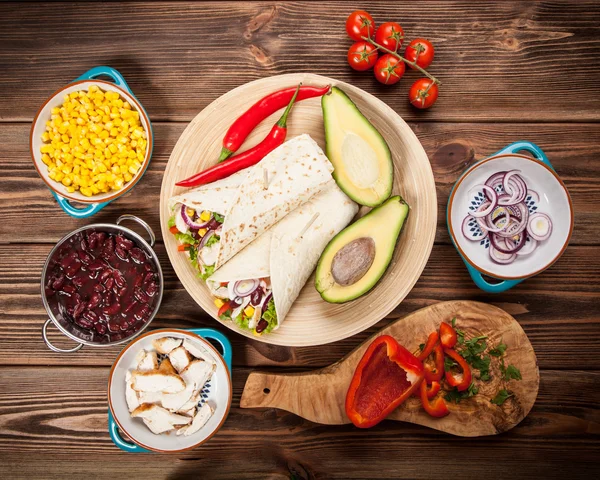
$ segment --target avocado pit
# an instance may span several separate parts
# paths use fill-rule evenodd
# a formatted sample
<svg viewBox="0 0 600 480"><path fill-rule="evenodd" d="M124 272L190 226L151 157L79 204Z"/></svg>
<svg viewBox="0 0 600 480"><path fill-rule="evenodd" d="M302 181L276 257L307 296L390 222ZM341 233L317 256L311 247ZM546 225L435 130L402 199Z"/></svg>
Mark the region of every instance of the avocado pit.
<svg viewBox="0 0 600 480"><path fill-rule="evenodd" d="M337 284L344 286L352 285L361 279L367 272L375 260L376 248L375 241L370 237L361 237L352 241L347 244L336 253L332 261L331 268L331 273Z"/></svg>

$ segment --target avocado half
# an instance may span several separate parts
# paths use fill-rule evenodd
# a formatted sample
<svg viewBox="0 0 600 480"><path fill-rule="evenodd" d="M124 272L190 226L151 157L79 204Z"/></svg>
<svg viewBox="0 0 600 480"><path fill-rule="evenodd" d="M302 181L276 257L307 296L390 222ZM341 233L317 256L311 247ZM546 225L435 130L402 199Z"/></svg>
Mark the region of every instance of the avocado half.
<svg viewBox="0 0 600 480"><path fill-rule="evenodd" d="M372 207L379 205L385 201L391 194L393 182L393 164L390 150L385 140L377 130L361 112L347 95L337 87L333 87L330 93L322 97L322 107L324 120L326 147L326 153L334 167L333 176L340 188L352 199L359 204Z"/></svg>
<svg viewBox="0 0 600 480"><path fill-rule="evenodd" d="M325 301L332 303L343 303L358 298L371 290L382 277L390 263L401 231L409 212L409 207L400 196L393 196L383 204L337 234L326 247L319 260L316 271L315 285L317 290ZM344 268L357 268L361 276L349 285L347 280L354 280L352 272L340 272L340 265ZM368 262L370 265L363 275L361 269L365 268L364 252L371 253L370 246L374 246L374 254ZM348 255L360 255L361 258L345 258L335 255L341 251ZM340 284L340 277L344 278L344 284Z"/></svg>

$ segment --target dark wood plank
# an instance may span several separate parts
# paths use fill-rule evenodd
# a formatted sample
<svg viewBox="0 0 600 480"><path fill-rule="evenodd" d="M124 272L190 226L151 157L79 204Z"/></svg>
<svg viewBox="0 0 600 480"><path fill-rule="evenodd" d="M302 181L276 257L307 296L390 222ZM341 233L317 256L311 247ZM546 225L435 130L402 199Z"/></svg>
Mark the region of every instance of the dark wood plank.
<svg viewBox="0 0 600 480"><path fill-rule="evenodd" d="M336 361L391 321L432 303L445 300L468 299L495 304L513 315L525 329L536 352L540 367L548 369L600 369L597 332L600 325L599 283L600 261L596 247L571 247L557 263L546 272L523 283L509 292L497 295L487 294L475 287L453 247L446 245L436 245L423 274L410 294L390 316L364 332L331 345L302 348L278 347L246 339L220 325L201 310L179 283L163 248L160 244L157 249L165 275L165 291L163 305L151 328L166 327L190 328L209 326L223 330L233 342L235 366L281 365L309 367L326 366ZM33 244L25 246L0 245L0 336L3 340L0 352L0 364L74 365L110 365L120 350L119 346L106 349L83 348L80 352L70 355L54 353L47 349L41 338L41 327L46 318L39 292L40 271L51 246ZM64 349L73 344L52 328L51 339Z"/></svg>
<svg viewBox="0 0 600 480"><path fill-rule="evenodd" d="M62 477L64 472L77 467L77 476L101 474L108 477L126 474L134 478L180 478L201 473L203 478L288 478L295 472L297 478L407 478L464 477L467 470L473 478L579 478L585 473L598 473L597 454L600 444L600 408L599 373L571 371L542 371L539 397L529 416L513 430L502 435L472 439L454 437L422 427L389 421L369 430L361 430L349 425L336 427L317 425L283 411L239 409L239 400L249 369L240 367L233 374L234 391L233 406L228 419L219 433L204 446L168 459L160 455L123 454L111 443L107 432L106 397L107 369L79 368L1 367L0 372L0 448L3 452L3 472L8 478L40 476L44 478ZM477 452L477 461L465 461L465 452ZM24 457L35 453L35 462L23 461ZM74 463L74 456L88 460Z"/></svg>
<svg viewBox="0 0 600 480"><path fill-rule="evenodd" d="M426 113L415 111L407 102L408 88L418 75L412 72L395 89L378 85L371 74L354 72L346 65L346 53L351 44L344 31L345 17L359 5L342 2L287 2L103 3L91 7L84 3L56 4L51 8L33 3L21 5L6 3L0 4L0 82L3 86L3 100L0 106L0 120L30 120L48 95L95 65L111 65L121 71L154 120L188 120L215 98L244 82L277 74L304 71L331 76L347 81L379 96L408 120L597 121L600 117L600 96L592 84L600 72L600 4L594 0L529 2L488 0L474 5L467 1L424 1L376 3L367 6L377 22L400 21L408 38L427 37L435 43L436 57L430 71L444 82L437 106Z"/></svg>
<svg viewBox="0 0 600 480"><path fill-rule="evenodd" d="M575 226L571 245L599 245L600 210L598 206L597 193L600 188L600 162L596 161L600 154L600 125L592 124L573 125L563 124L521 124L421 123L411 124L429 156L435 176L438 200L438 226L436 242L449 244L450 240L446 229L445 212L448 196L454 183L467 166L490 155L518 139L525 138L538 144L544 149L568 187L572 197L575 213ZM4 124L0 130L0 144L3 154L0 169L0 243L13 241L42 242L55 242L71 230L90 223L90 219L76 220L61 212L54 199L32 166L28 144L29 126L22 124ZM145 176L132 191L107 207L92 219L98 222L114 222L122 213L134 213L149 222L156 232L160 233L158 204L163 173L174 145L185 128L185 124L157 123L154 128L156 141L152 162ZM25 209L27 221L35 223L35 227L15 236L15 230L21 230Z"/></svg>

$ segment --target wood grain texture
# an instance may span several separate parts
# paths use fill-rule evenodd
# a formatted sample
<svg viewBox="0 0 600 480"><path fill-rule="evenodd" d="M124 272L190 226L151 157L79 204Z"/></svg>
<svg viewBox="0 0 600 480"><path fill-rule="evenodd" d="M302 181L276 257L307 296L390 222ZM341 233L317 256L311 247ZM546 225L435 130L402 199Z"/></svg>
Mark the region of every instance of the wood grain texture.
<svg viewBox="0 0 600 480"><path fill-rule="evenodd" d="M572 198L575 212L575 226L570 245L598 245L598 226L600 222L597 195L600 190L600 162L596 161L600 154L600 124L569 125L565 124L502 124L442 123L409 123L424 147L432 166L436 183L438 211L437 243L450 244L445 222L445 209L451 188L460 175L467 167L499 150L517 139L524 138L541 146L568 188ZM33 167L28 148L29 124L4 124L0 130L0 147L2 155L0 167L0 244L14 241L14 229L22 218L22 209L26 206L28 214L35 219L36 228L20 233L26 242L55 243L66 233L81 226L89 224L90 220L77 220L61 213L54 199ZM154 123L155 143L153 157L147 172L131 192L105 208L92 218L93 222L112 222L124 212L133 213L145 219L160 237L159 204L160 187L167 162L177 140L185 128L186 124ZM56 221L56 215L60 215L60 222Z"/></svg>
<svg viewBox="0 0 600 480"><path fill-rule="evenodd" d="M181 283L198 304L215 319L230 329L249 338L255 337L251 331L238 327L235 323L219 320L213 296L204 282L198 279L197 269L191 265L188 256L178 252L178 242L169 232L167 223L173 212L168 199L189 190L174 186L176 182L189 177L215 164L222 146L222 134L237 117L269 93L300 84L308 86L335 85L342 89L385 139L392 153L393 177L392 195L400 195L409 206L411 214L406 220L386 273L371 294L357 299L351 303L333 304L324 302L314 286L314 277L310 277L279 328L270 334L259 337L261 342L286 346L314 346L342 340L370 327L388 314L404 299L418 279L429 257L436 233L437 207L433 174L425 151L409 126L384 103L351 85L313 74L298 73L259 80L233 90L213 102L197 115L182 134L173 150L164 173L159 203L162 235L169 258ZM287 138L291 139L306 133L325 150L325 140L321 99L315 98L299 102L290 112ZM247 141L248 145L256 144L267 135L279 116L278 111L266 119L252 132ZM368 212L369 208L361 208L359 215ZM217 120L215 112L224 112Z"/></svg>
<svg viewBox="0 0 600 480"><path fill-rule="evenodd" d="M351 425L335 426L318 425L283 411L272 409L251 410L238 408L241 394L249 368L239 368L233 371L233 405L229 417L218 434L201 448L174 456L127 454L119 451L110 441L107 431L106 385L108 370L103 368L0 367L0 446L3 462L3 474L10 478L20 477L26 471L44 478L64 477L64 471L75 471L77 476L122 476L125 471L130 478L197 478L202 471L202 478L290 478L292 472L299 478L422 478L470 476L474 478L499 478L512 471L519 478L576 478L588 473L592 479L598 471L597 452L600 447L600 393L597 387L600 377L598 372L572 372L542 371L538 400L527 418L511 431L499 436L476 438L457 438L428 428L400 422L386 421L369 430L360 430ZM456 458L464 458L464 451L477 451L477 460L466 464ZM36 462L23 463L23 459L34 454Z"/></svg>
<svg viewBox="0 0 600 480"><path fill-rule="evenodd" d="M137 478L338 478L342 479L413 478L600 478L599 386L600 356L600 209L597 202L600 189L600 94L595 86L600 72L600 4L594 0L487 1L342 2L264 2L0 3L0 347L0 478L120 477ZM108 369L120 349L84 350L73 356L52 354L44 345L39 331L45 318L38 285L41 266L52 245L67 232L93 221L113 221L122 213L138 213L160 231L158 201L165 164L186 123L217 97L250 80L305 70L345 81L376 95L409 122L425 149L434 171L438 201L436 244L423 274L407 298L386 318L358 335L325 347L289 348L261 344L230 332L234 350L234 407L223 429L205 448L177 456L125 454L112 445L106 431L106 386ZM526 420L504 435L476 439L456 438L420 426L386 421L367 432L349 426L321 426L276 409L244 410L238 408L242 388L252 368L259 366L284 374L332 364L388 323L421 307L456 298L494 303L515 317L530 338L541 367L539 398ZM448 238L444 218L448 192L460 173L469 165L518 139L532 140L545 150L572 194L576 224L570 248L554 267L508 292L492 296L476 289ZM107 207L92 220L74 220L62 213L32 167L27 147L30 121L46 96L89 68L107 63L121 71L152 118L156 139L151 167L132 193ZM410 71L397 87L380 87L369 73L351 72L344 60L350 42L342 31L346 14L358 6L372 12L377 22L399 19L409 38L427 37L436 44L436 58L430 70L444 81L436 107L421 113L408 106L407 91L418 75ZM166 276L165 301L152 327L216 326L177 281L161 242L157 248Z"/></svg>
<svg viewBox="0 0 600 480"><path fill-rule="evenodd" d="M380 87L371 74L354 72L346 65L346 53L351 43L344 31L345 17L359 5L345 2L286 2L108 3L92 11L85 3L60 4L48 9L32 3L18 6L8 3L0 4L0 81L7 95L0 109L2 120L31 120L42 99L92 66L109 64L121 71L153 119L188 121L215 98L248 81L277 74L304 71L337 77L377 95L407 119L457 121L488 120L511 121L597 121L600 117L600 98L590 93L590 82L600 74L600 64L588 60L600 54L600 5L593 0L528 2L486 0L474 6L471 2L422 0L411 2L372 3L367 6L377 22L400 20L408 39L427 37L435 43L436 55L430 70L444 82L436 107L425 113L414 111L407 102L408 86L419 77L411 71L397 88Z"/></svg>
<svg viewBox="0 0 600 480"><path fill-rule="evenodd" d="M410 398L388 416L389 419L422 425L457 436L473 437L498 434L510 430L527 416L536 399L539 385L539 374L535 353L525 333L515 319L499 308L478 302L452 301L438 303L419 310L390 324L339 361L320 370L298 374L276 374L252 371L247 381L239 404L243 408L272 407L288 411L314 422L330 425L346 424L351 422L344 410L346 395L357 365L374 338L381 335L390 335L415 355L419 352L419 344L424 343L431 332L438 331L441 322L456 318L458 328L465 332L465 339L486 335L489 349L503 341L508 347L504 359L507 365L516 365L522 375L522 380L506 383L499 377L499 359L493 359L491 366L492 378L487 382L479 381L475 375L473 381L479 392L476 396L457 403L447 403L451 414L443 418L433 418L424 411L419 399ZM515 395L500 407L489 403L502 388L510 389Z"/></svg>
<svg viewBox="0 0 600 480"><path fill-rule="evenodd" d="M500 307L516 318L523 327L534 347L541 369L598 369L598 332L600 328L599 284L600 259L595 247L570 247L559 261L546 272L521 284L509 292L493 295L480 291L471 281L462 262L453 247L446 245L435 245L428 263L421 277L405 300L386 318L367 330L348 339L325 346L289 348L263 344L240 336L223 328L198 307L178 281L162 245L157 245L157 251L165 276L165 292L161 309L150 328L175 327L216 327L227 333L233 344L235 366L279 366L317 368L332 364L389 323L422 307L445 300L466 299L489 303ZM41 339L41 328L46 317L39 293L39 278L46 256L51 249L51 245L31 245L15 251L15 245L0 245L0 337L2 344L0 351L0 364L61 365L111 365L119 351L119 347L98 349L84 348L75 355L59 355L48 350ZM66 349L74 344L50 327L51 342Z"/></svg>

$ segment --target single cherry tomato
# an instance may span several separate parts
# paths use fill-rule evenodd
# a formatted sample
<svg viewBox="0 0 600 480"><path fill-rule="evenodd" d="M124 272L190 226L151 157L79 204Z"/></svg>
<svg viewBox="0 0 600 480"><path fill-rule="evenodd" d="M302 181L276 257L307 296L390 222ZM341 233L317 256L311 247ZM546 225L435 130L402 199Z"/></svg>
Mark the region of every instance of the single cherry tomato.
<svg viewBox="0 0 600 480"><path fill-rule="evenodd" d="M385 47L386 48L395 52L402 46L404 36L402 27L397 22L386 22L379 27L376 32L375 39L376 43Z"/></svg>
<svg viewBox="0 0 600 480"><path fill-rule="evenodd" d="M426 109L432 106L438 98L438 85L428 78L423 78L414 82L409 91L409 100L411 104L420 109Z"/></svg>
<svg viewBox="0 0 600 480"><path fill-rule="evenodd" d="M347 59L349 64L354 70L361 71L365 71L373 67L377 60L378 56L376 48L366 41L353 43L348 52Z"/></svg>
<svg viewBox="0 0 600 480"><path fill-rule="evenodd" d="M398 59L390 54L385 54L379 58L375 64L374 71L375 76L378 81L384 84L391 85L397 83L402 77L405 72L405 65L403 61Z"/></svg>
<svg viewBox="0 0 600 480"><path fill-rule="evenodd" d="M356 41L361 41L363 36L370 38L373 36L375 29L375 23L372 17L368 12L361 10L357 10L350 14L346 21L346 31L350 38Z"/></svg>
<svg viewBox="0 0 600 480"><path fill-rule="evenodd" d="M411 62L416 62L417 65L425 69L431 64L434 58L434 47L427 39L414 39L406 48L404 57ZM415 69L412 65L411 69Z"/></svg>

